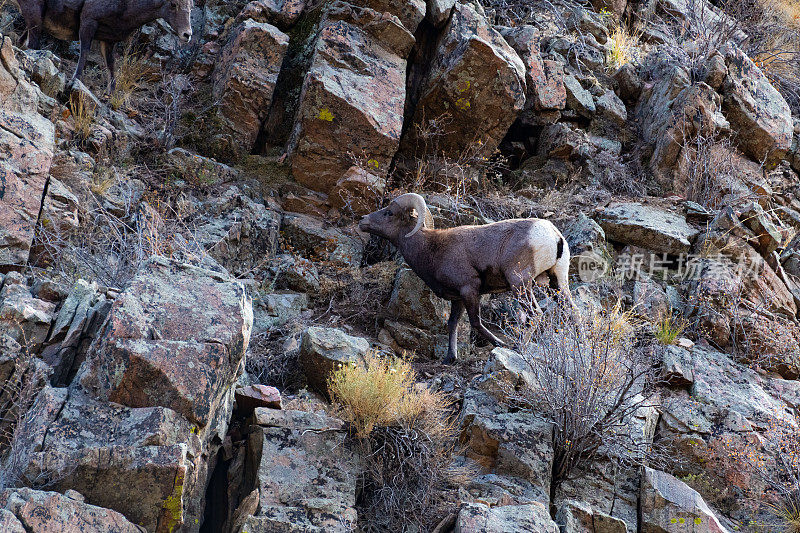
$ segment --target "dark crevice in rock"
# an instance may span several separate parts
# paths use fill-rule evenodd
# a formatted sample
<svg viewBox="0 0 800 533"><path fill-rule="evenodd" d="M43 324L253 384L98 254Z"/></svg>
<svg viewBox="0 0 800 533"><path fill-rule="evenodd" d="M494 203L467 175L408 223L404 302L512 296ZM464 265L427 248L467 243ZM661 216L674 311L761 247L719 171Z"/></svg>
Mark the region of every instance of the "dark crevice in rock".
<svg viewBox="0 0 800 533"><path fill-rule="evenodd" d="M230 421L228 433L213 462L214 466L210 475L205 495L205 507L204 518L200 533L233 533L236 529L234 514L245 497L255 489L257 476L247 470L249 450L247 437L242 429L248 427L248 421L240 412L234 412Z"/></svg>
<svg viewBox="0 0 800 533"><path fill-rule="evenodd" d="M297 24L288 33L290 37L289 46L278 76L269 113L256 141L254 151L263 153L271 146L285 145L288 141L292 131L305 77L313 59L316 40L324 10L321 5L303 13Z"/></svg>
<svg viewBox="0 0 800 533"><path fill-rule="evenodd" d="M408 59L406 83L406 100L404 108L404 118L399 149L395 156L390 169L390 176L403 157L412 156L414 147L408 145L407 135L409 128L413 127L413 118L423 87L423 83L429 72L431 64L438 48L444 28L437 29L426 18L419 25L414 35L416 42Z"/></svg>

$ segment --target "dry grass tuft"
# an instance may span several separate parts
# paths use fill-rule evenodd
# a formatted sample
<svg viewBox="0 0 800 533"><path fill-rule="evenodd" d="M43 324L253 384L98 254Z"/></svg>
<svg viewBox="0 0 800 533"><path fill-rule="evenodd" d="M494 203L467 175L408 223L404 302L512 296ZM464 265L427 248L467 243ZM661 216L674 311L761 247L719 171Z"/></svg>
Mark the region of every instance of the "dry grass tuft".
<svg viewBox="0 0 800 533"><path fill-rule="evenodd" d="M96 110L95 105L91 102L81 93L77 93L72 96L69 103L70 111L74 121L74 131L75 137L78 143L82 143L89 139L92 132L92 126L95 120Z"/></svg>
<svg viewBox="0 0 800 533"><path fill-rule="evenodd" d="M143 54L134 52L130 49L126 49L118 63L116 71L116 76L115 87L110 97L109 102L112 108L116 110L128 105L131 97L138 87L141 82L152 77L153 72L153 68L149 66Z"/></svg>
<svg viewBox="0 0 800 533"><path fill-rule="evenodd" d="M637 36L629 32L625 26L618 24L614 29L610 36L611 45L608 51L607 58L607 63L610 69L616 69L632 61L636 58L636 51L639 41Z"/></svg>
<svg viewBox="0 0 800 533"><path fill-rule="evenodd" d="M363 364L345 366L334 372L329 381L329 390L343 417L351 426L355 445L364 461L364 473L360 481L359 516L367 530L430 530L438 517L435 511L441 488L452 479L451 456L457 433L451 414L450 403L444 395L415 384L415 374L407 360L385 358L371 352Z"/></svg>

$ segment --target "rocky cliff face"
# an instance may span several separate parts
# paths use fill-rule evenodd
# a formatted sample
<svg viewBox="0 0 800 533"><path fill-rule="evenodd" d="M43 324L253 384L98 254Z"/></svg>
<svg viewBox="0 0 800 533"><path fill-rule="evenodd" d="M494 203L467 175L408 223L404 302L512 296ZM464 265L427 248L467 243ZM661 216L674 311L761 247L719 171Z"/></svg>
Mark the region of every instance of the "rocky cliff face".
<svg viewBox="0 0 800 533"><path fill-rule="evenodd" d="M64 83L77 58L74 46L48 39L42 52L21 49L23 23L15 7L0 2L0 517L3 531L318 532L395 529L407 531L600 533L761 531L790 525L797 512L800 375L800 119L791 81L800 78L800 63L779 68L765 59L761 17L790 37L800 28L769 6L748 15L728 2L654 0L573 2L414 0L210 0L193 11L196 41L181 49L161 22L146 26L123 48L116 90L106 96L99 62L72 88ZM513 325L538 323L509 295L485 297L481 312L493 328L518 342L496 350L468 338L465 318L455 367L443 366L448 308L389 246L357 230L357 220L405 190L424 194L437 228L525 217L549 218L563 232L572 253L571 285L583 317L623 316L637 326L621 361L648 361L625 400L633 406L615 426L562 436L564 413L582 412L584 396L553 410L541 364L549 350L534 338L514 337ZM397 424L380 428L383 446L364 447L330 387L331 372L361 364L374 353L411 358L416 375L415 395L442 394L452 437L443 455L453 474L429 492L403 525L375 515L375 469L426 450L397 437ZM622 368L571 357L563 373L582 369L599 379L589 389L608 391L627 374ZM563 324L544 337L570 350ZM602 439L583 456L569 451L598 434ZM550 317L552 299L543 287L536 295ZM403 501L398 485L387 484L381 495ZM609 329L608 343L617 343L627 326Z"/></svg>

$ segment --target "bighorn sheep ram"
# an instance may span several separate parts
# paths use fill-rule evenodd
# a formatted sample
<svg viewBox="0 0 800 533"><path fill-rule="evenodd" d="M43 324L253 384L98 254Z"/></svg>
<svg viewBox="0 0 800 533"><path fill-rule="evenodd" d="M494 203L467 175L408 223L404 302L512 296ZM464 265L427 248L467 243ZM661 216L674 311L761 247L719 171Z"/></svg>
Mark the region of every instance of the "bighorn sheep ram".
<svg viewBox="0 0 800 533"><path fill-rule="evenodd" d="M190 16L194 0L18 0L20 10L26 22L27 48L39 49L42 29L61 40L80 40L80 56L72 81L80 80L93 39L100 42L101 53L109 71L109 91L114 89L114 44L124 40L141 26L160 18L164 19L184 42L190 42L192 35Z"/></svg>
<svg viewBox="0 0 800 533"><path fill-rule="evenodd" d="M397 197L386 207L363 217L358 225L361 230L385 238L397 247L410 267L438 296L451 301L451 313L448 321L449 345L445 363L453 362L457 354L457 324L465 308L472 328L496 346L505 345L482 324L479 312L480 295L514 290L526 290L540 274L547 273L551 287L560 290L570 305L574 305L568 283L570 255L567 243L556 227L550 221L539 219L511 219L478 226L462 226L449 229L433 229L432 218L422 197L411 192Z"/></svg>

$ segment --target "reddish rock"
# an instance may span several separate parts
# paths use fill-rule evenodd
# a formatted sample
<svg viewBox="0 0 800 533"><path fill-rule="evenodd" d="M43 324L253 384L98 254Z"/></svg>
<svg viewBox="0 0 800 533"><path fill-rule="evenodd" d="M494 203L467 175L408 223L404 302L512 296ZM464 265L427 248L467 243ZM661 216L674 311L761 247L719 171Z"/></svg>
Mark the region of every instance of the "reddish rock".
<svg viewBox="0 0 800 533"><path fill-rule="evenodd" d="M0 49L0 147L0 228L0 271L23 268L27 262L34 233L55 148L55 129L53 124L38 114L37 109L38 92L26 81L20 70L8 37L3 37Z"/></svg>
<svg viewBox="0 0 800 533"><path fill-rule="evenodd" d="M278 388L264 385L259 384L237 389L235 393L235 398L238 410L247 413L252 412L255 408L266 407L276 409L281 409L281 396Z"/></svg>
<svg viewBox="0 0 800 533"><path fill-rule="evenodd" d="M163 406L173 409L200 427L206 426L225 401L228 390L235 380L248 345L253 321L252 304L241 283L225 279L214 273L161 258L155 257L142 268L127 290L115 301L98 343L90 350L80 383L100 397L131 407Z"/></svg>
<svg viewBox="0 0 800 533"><path fill-rule="evenodd" d="M34 490L26 488L5 489L0 495L0 529L7 533L49 533L53 532L66 533L143 533L143 528L129 522L121 513L87 504L81 500L68 497L59 493ZM80 495L72 491L76 496Z"/></svg>
<svg viewBox="0 0 800 533"><path fill-rule="evenodd" d="M495 150L511 125L524 107L526 87L525 79L526 69L518 55L495 29L470 5L456 4L450 21L444 30L428 74L424 80L412 124L408 127L410 147L409 152L424 150L456 157L479 144L482 153L489 154ZM417 136L419 131L428 130L436 120L443 124L436 143L423 143Z"/></svg>
<svg viewBox="0 0 800 533"><path fill-rule="evenodd" d="M293 175L298 182L316 191L328 193L353 165L353 157L357 158L377 176L385 176L398 147L403 125L403 117L406 95L406 59L415 40L396 16L336 1L326 12L315 48L313 61L304 82L289 147Z"/></svg>
<svg viewBox="0 0 800 533"><path fill-rule="evenodd" d="M732 47L727 50L725 57L728 73L723 84L723 102L724 112L733 130L738 133L736 140L744 152L756 161L765 161L769 168L781 161L791 147L793 132L793 126L791 110L783 97L759 68L738 48Z"/></svg>
<svg viewBox="0 0 800 533"><path fill-rule="evenodd" d="M258 22L266 22L277 26L285 30L292 26L299 18L306 6L306 0L259 0L248 3L241 12L236 20L242 21L252 19Z"/></svg>
<svg viewBox="0 0 800 533"><path fill-rule="evenodd" d="M377 176L357 166L352 166L345 174L331 191L329 197L329 203L333 206L346 212L358 215L367 214L378 209L384 192L385 184L385 179Z"/></svg>
<svg viewBox="0 0 800 533"><path fill-rule="evenodd" d="M519 55L525 65L527 90L526 110L563 110L566 106L566 90L564 84L564 72L563 65L557 61L545 60L541 57L538 41L538 30L532 26L526 25L503 30L503 36Z"/></svg>
<svg viewBox="0 0 800 533"><path fill-rule="evenodd" d="M234 32L228 43L223 49L214 73L214 99L219 102L219 113L225 132L234 137L234 144L239 145L244 152L249 153L254 145L262 124L268 114L278 76L289 41L288 36L269 24L245 20Z"/></svg>

